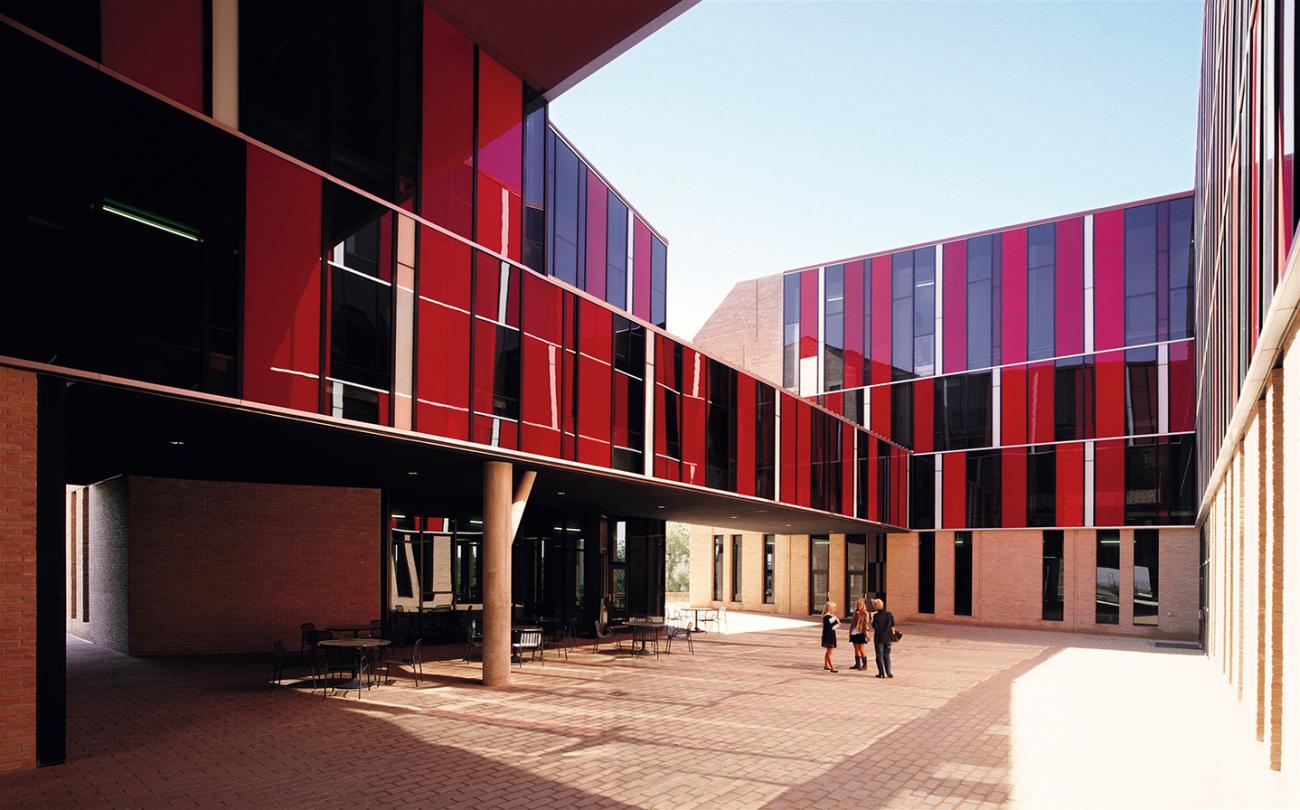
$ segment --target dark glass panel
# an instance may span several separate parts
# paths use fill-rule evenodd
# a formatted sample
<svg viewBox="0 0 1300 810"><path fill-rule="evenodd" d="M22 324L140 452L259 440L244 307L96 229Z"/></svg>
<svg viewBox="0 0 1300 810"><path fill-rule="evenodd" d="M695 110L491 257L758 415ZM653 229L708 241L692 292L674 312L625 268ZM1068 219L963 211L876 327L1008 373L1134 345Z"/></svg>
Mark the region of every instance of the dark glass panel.
<svg viewBox="0 0 1300 810"><path fill-rule="evenodd" d="M723 591L723 556L724 552L723 539L723 535L713 535L713 580L712 597L714 601L722 601Z"/></svg>
<svg viewBox="0 0 1300 810"><path fill-rule="evenodd" d="M893 368L892 376L896 381L913 377L914 337L913 332L914 298L913 255L910 250L893 255L891 265L891 286L892 302L891 325L891 356Z"/></svg>
<svg viewBox="0 0 1300 810"><path fill-rule="evenodd" d="M1124 249L1125 253L1124 278L1125 304L1124 308L1125 342L1129 345L1153 342L1157 339L1157 206L1154 204L1127 209L1124 213Z"/></svg>
<svg viewBox="0 0 1300 810"><path fill-rule="evenodd" d="M764 550L764 581L763 604L774 604L775 578L775 568L776 546L774 534L763 534Z"/></svg>
<svg viewBox="0 0 1300 810"><path fill-rule="evenodd" d="M914 447L913 422L914 418L913 397L913 382L901 382L894 384L887 389L891 397L891 439L908 448ZM876 394L881 395L886 392L880 388L876 388Z"/></svg>
<svg viewBox="0 0 1300 810"><path fill-rule="evenodd" d="M972 616L973 540L973 533L969 531L959 531L955 533L954 546L954 614L960 616Z"/></svg>
<svg viewBox="0 0 1300 810"><path fill-rule="evenodd" d="M989 372L949 376L937 379L935 385L934 436L936 452L984 447L992 445L992 378Z"/></svg>
<svg viewBox="0 0 1300 810"><path fill-rule="evenodd" d="M859 598L867 598L867 542L865 534L847 534L845 538L846 544L845 565L846 599L844 610L846 614L850 612Z"/></svg>
<svg viewBox="0 0 1300 810"><path fill-rule="evenodd" d="M606 248L606 301L621 309L627 309L627 301L628 215L628 207L614 194L609 191L608 196Z"/></svg>
<svg viewBox="0 0 1300 810"><path fill-rule="evenodd" d="M1118 624L1119 618L1120 566L1120 540L1119 529L1103 529L1096 532L1096 598L1095 621L1099 624Z"/></svg>
<svg viewBox="0 0 1300 810"><path fill-rule="evenodd" d="M966 296L967 368L987 367L1000 363L1000 304L1001 248L1000 233L967 239Z"/></svg>
<svg viewBox="0 0 1300 810"><path fill-rule="evenodd" d="M829 567L830 545L828 535L811 535L810 539L809 560L809 605L808 614L813 615L821 613L826 602L830 597Z"/></svg>
<svg viewBox="0 0 1300 810"><path fill-rule="evenodd" d="M974 528L995 528L1001 525L1001 450L994 449L968 453L966 459L966 495L967 525Z"/></svg>
<svg viewBox="0 0 1300 810"><path fill-rule="evenodd" d="M322 166L326 140L324 116L326 83L323 74L324 68L326 25L325 3L321 0L285 0L271 3L241 3L239 18L240 129L251 136L314 165Z"/></svg>
<svg viewBox="0 0 1300 810"><path fill-rule="evenodd" d="M915 287L913 313L914 350L913 355L913 370L917 376L929 376L935 373L934 357L935 343L935 247L927 247L914 251L914 275Z"/></svg>
<svg viewBox="0 0 1300 810"><path fill-rule="evenodd" d="M0 5L0 13L73 50L95 61L99 61L101 57L101 0L64 0L56 3L49 0L5 0Z"/></svg>
<svg viewBox="0 0 1300 810"><path fill-rule="evenodd" d="M644 423L645 419L645 327L621 316L613 315L613 386L613 464L615 468L633 472L643 472Z"/></svg>
<svg viewBox="0 0 1300 810"><path fill-rule="evenodd" d="M867 543L867 594L869 598L878 598L887 603L886 584L887 549L886 535L882 533L870 533L866 535Z"/></svg>
<svg viewBox="0 0 1300 810"><path fill-rule="evenodd" d="M1026 477L1027 489L1027 526L1051 526L1056 524L1056 454L1054 446L1030 447L1027 456L1027 473Z"/></svg>
<svg viewBox="0 0 1300 810"><path fill-rule="evenodd" d="M933 614L935 598L935 536L933 532L919 532L918 572L918 613L925 614Z"/></svg>
<svg viewBox="0 0 1300 810"><path fill-rule="evenodd" d="M844 377L844 265L826 266L824 273L824 369L823 373L824 391L836 391L843 387Z"/></svg>
<svg viewBox="0 0 1300 810"><path fill-rule="evenodd" d="M1160 506L1158 472L1159 446L1156 439L1146 439L1140 444L1130 444L1125 447L1125 523L1132 525L1147 525L1160 523Z"/></svg>
<svg viewBox="0 0 1300 810"><path fill-rule="evenodd" d="M1152 529L1136 529L1134 533L1133 589L1134 593L1133 620L1134 625L1158 626L1159 622L1159 531Z"/></svg>
<svg viewBox="0 0 1300 810"><path fill-rule="evenodd" d="M582 233L582 226L585 221L585 213L581 204L581 195L587 185L585 180L586 168L565 142L552 136L553 145L553 204L551 212L552 242L550 246L552 261L549 273L572 285L580 286L579 271L584 255Z"/></svg>
<svg viewBox="0 0 1300 810"><path fill-rule="evenodd" d="M917 455L912 457L910 475L911 484L910 491L911 528L925 529L934 528L935 520L934 508L935 504L935 455Z"/></svg>
<svg viewBox="0 0 1300 810"><path fill-rule="evenodd" d="M707 369L707 429L706 433L707 485L712 488L735 492L736 482L737 419L736 406L736 370L710 358Z"/></svg>
<svg viewBox="0 0 1300 810"><path fill-rule="evenodd" d="M525 118L523 175L524 181L523 264L539 272L546 272L545 261L545 239L546 221L545 202L547 109L543 106L530 112Z"/></svg>
<svg viewBox="0 0 1300 810"><path fill-rule="evenodd" d="M1091 356L1058 360L1056 364L1054 397L1055 419L1055 438L1058 442L1093 438L1094 372Z"/></svg>
<svg viewBox="0 0 1300 810"><path fill-rule="evenodd" d="M1131 349L1125 352L1126 372L1126 428L1129 435L1153 434L1159 430L1158 391L1158 358L1156 346L1138 349Z"/></svg>
<svg viewBox="0 0 1300 810"><path fill-rule="evenodd" d="M775 391L773 387L761 382L756 382L755 443L756 486L755 495L770 499L775 497L776 422L775 411Z"/></svg>
<svg viewBox="0 0 1300 810"><path fill-rule="evenodd" d="M1042 620L1047 621L1063 621L1064 613L1065 572L1064 567L1064 532L1060 530L1047 530L1042 533Z"/></svg>
<svg viewBox="0 0 1300 810"><path fill-rule="evenodd" d="M666 276L667 246L657 237L652 237L652 281L651 322L661 328L666 328Z"/></svg>
<svg viewBox="0 0 1300 810"><path fill-rule="evenodd" d="M1195 273L1193 247L1193 225L1194 203L1192 196L1169 201L1169 295L1169 339L1174 340L1193 336L1195 325L1195 295L1194 291Z"/></svg>
<svg viewBox="0 0 1300 810"><path fill-rule="evenodd" d="M1027 355L1029 360L1045 359L1055 356L1055 223L1048 223L1027 228L1027 306L1028 334Z"/></svg>
<svg viewBox="0 0 1300 810"><path fill-rule="evenodd" d="M800 311L800 290L799 275L794 273L783 276L783 387L794 390L798 388L798 367L799 363L798 350Z"/></svg>

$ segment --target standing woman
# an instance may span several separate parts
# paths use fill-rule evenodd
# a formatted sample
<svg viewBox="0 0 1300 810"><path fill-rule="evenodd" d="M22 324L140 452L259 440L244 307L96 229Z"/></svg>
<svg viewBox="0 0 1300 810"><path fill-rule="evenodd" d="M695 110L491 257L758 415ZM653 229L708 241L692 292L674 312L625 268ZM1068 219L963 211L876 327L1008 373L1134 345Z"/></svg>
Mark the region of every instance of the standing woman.
<svg viewBox="0 0 1300 810"><path fill-rule="evenodd" d="M855 608L850 624L850 641L854 646L855 659L854 670L866 671L868 667L868 659L866 651L867 636L869 620L865 598L859 598L856 603Z"/></svg>
<svg viewBox="0 0 1300 810"><path fill-rule="evenodd" d="M894 618L891 612L884 609L884 602L878 598L872 600L872 607L875 612L871 619L875 656L878 670L876 678L893 678L892 667L890 658L894 627Z"/></svg>
<svg viewBox="0 0 1300 810"><path fill-rule="evenodd" d="M832 661L832 654L837 645L836 628L840 622L835 614L837 606L833 601L827 601L822 615L822 646L825 650L824 657L824 671L837 672Z"/></svg>

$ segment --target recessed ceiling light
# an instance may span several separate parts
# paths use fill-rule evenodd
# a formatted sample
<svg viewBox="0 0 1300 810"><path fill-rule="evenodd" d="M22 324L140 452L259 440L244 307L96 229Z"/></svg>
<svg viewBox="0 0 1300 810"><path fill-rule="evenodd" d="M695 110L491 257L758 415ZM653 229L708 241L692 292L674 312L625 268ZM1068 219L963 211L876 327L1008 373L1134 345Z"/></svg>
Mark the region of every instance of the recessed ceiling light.
<svg viewBox="0 0 1300 810"><path fill-rule="evenodd" d="M418 476L419 472L417 471L412 470L407 472L408 477L409 476Z"/></svg>
<svg viewBox="0 0 1300 810"><path fill-rule="evenodd" d="M657 509L664 509L667 508L663 505L659 505L658 504Z"/></svg>
<svg viewBox="0 0 1300 810"><path fill-rule="evenodd" d="M786 523L785 525L786 527L790 527L793 525L790 523Z"/></svg>
<svg viewBox="0 0 1300 810"><path fill-rule="evenodd" d="M566 495L566 491L557 491L555 495L562 496Z"/></svg>
<svg viewBox="0 0 1300 810"><path fill-rule="evenodd" d="M185 442L181 440L170 440L168 443L173 446L184 446Z"/></svg>
<svg viewBox="0 0 1300 810"><path fill-rule="evenodd" d="M732 515L728 517L730 518L729 519L733 520L737 519L737 516L733 515Z"/></svg>

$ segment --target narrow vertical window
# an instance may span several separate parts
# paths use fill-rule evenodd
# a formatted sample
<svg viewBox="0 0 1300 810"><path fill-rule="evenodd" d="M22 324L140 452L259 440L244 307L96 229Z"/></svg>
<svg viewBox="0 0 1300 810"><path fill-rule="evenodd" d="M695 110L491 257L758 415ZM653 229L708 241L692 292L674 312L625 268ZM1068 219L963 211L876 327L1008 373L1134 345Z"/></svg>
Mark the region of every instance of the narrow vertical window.
<svg viewBox="0 0 1300 810"><path fill-rule="evenodd" d="M954 554L954 614L960 616L972 616L973 545L973 533L969 531L959 531L955 533Z"/></svg>
<svg viewBox="0 0 1300 810"><path fill-rule="evenodd" d="M872 533L867 535L867 578L866 585L868 598L878 598L886 602L886 580L887 546L886 535L882 533ZM931 551L933 546L931 542Z"/></svg>
<svg viewBox="0 0 1300 810"><path fill-rule="evenodd" d="M1125 354L1126 369L1125 390L1126 428L1129 435L1153 434L1157 432L1159 423L1158 396L1158 358L1156 346L1127 350Z"/></svg>
<svg viewBox="0 0 1300 810"><path fill-rule="evenodd" d="M628 271L627 265L628 253L628 209L625 203L613 193L609 191L607 212L606 283L606 301L621 309L628 309L627 293Z"/></svg>
<svg viewBox="0 0 1300 810"><path fill-rule="evenodd" d="M732 557L731 574L732 580L731 601L736 602L742 601L742 559L743 535L731 535L731 549Z"/></svg>
<svg viewBox="0 0 1300 810"><path fill-rule="evenodd" d="M966 513L967 525L976 528L995 528L1001 525L1001 451L997 449L967 453L966 460Z"/></svg>
<svg viewBox="0 0 1300 810"><path fill-rule="evenodd" d="M845 612L851 608L858 598L865 598L867 594L867 536L863 534L846 534L845 574L847 590Z"/></svg>
<svg viewBox="0 0 1300 810"><path fill-rule="evenodd" d="M1127 209L1124 213L1124 286L1125 298L1124 305L1125 341L1127 345L1150 343L1157 339L1158 310L1157 303L1157 206L1153 204Z"/></svg>
<svg viewBox="0 0 1300 810"><path fill-rule="evenodd" d="M935 455L916 455L912 457L910 474L911 480L910 496L911 526L915 528L926 529L934 527L935 477Z"/></svg>
<svg viewBox="0 0 1300 810"><path fill-rule="evenodd" d="M775 399L775 391L771 386L758 381L755 385L756 404L755 409L755 496L771 499L775 497L775 448L776 444Z"/></svg>
<svg viewBox="0 0 1300 810"><path fill-rule="evenodd" d="M1134 531L1133 592L1133 625L1158 626L1159 591L1158 584L1159 562L1159 531L1154 529L1139 529Z"/></svg>
<svg viewBox="0 0 1300 810"><path fill-rule="evenodd" d="M1027 526L1053 526L1056 522L1056 454L1054 445L1044 445L1029 448L1027 455L1027 499Z"/></svg>
<svg viewBox="0 0 1300 810"><path fill-rule="evenodd" d="M913 252L907 251L893 255L891 266L892 277L891 282L892 313L891 328L891 357L893 368L892 378L897 381L914 377L913 368L914 340L913 328L914 300Z"/></svg>
<svg viewBox="0 0 1300 810"><path fill-rule="evenodd" d="M1029 360L1045 359L1055 356L1055 223L1029 227L1027 234L1027 296L1028 336L1027 351Z"/></svg>
<svg viewBox="0 0 1300 810"><path fill-rule="evenodd" d="M971 238L967 243L967 366L973 369L992 366L1000 363L1000 279L1001 247L999 234Z"/></svg>
<svg viewBox="0 0 1300 810"><path fill-rule="evenodd" d="M1042 620L1047 621L1063 621L1064 603L1064 534L1062 530L1044 530L1042 542Z"/></svg>
<svg viewBox="0 0 1300 810"><path fill-rule="evenodd" d="M933 246L914 251L914 280L915 284L913 324L914 340L913 369L916 376L932 376L935 372L934 359L935 337L935 250Z"/></svg>
<svg viewBox="0 0 1300 810"><path fill-rule="evenodd" d="M918 570L918 613L927 614L934 614L935 563L934 532L920 532L919 537Z"/></svg>
<svg viewBox="0 0 1300 810"><path fill-rule="evenodd" d="M782 384L786 389L797 390L799 383L798 377L799 365L798 349L800 314L800 280L798 274L792 273L783 277L783 377Z"/></svg>
<svg viewBox="0 0 1300 810"><path fill-rule="evenodd" d="M724 551L722 535L713 535L713 582L712 597L713 601L722 601L723 591L723 555Z"/></svg>
<svg viewBox="0 0 1300 810"><path fill-rule="evenodd" d="M1120 544L1119 531L1114 529L1097 530L1096 561L1096 611L1095 620L1097 624L1119 624L1119 603L1120 581L1119 572Z"/></svg>
<svg viewBox="0 0 1300 810"><path fill-rule="evenodd" d="M776 552L775 536L771 534L765 534L763 538L764 548L764 567L763 604L774 604L775 576L775 560Z"/></svg>
<svg viewBox="0 0 1300 810"><path fill-rule="evenodd" d="M810 615L819 614L829 596L829 537L825 535L811 535L810 539L809 558L809 604L808 611Z"/></svg>
<svg viewBox="0 0 1300 810"><path fill-rule="evenodd" d="M825 333L824 346L825 350L824 391L834 391L842 388L844 379L844 265L826 266L824 276L824 319Z"/></svg>

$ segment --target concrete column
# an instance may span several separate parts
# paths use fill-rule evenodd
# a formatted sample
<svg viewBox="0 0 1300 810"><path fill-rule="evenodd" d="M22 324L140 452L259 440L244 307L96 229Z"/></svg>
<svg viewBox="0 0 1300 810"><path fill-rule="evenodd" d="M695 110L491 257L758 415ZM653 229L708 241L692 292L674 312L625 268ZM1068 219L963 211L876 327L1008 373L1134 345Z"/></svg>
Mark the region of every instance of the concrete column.
<svg viewBox="0 0 1300 810"><path fill-rule="evenodd" d="M212 4L212 37L211 48L212 114L215 119L232 127L238 127L239 123L239 43L238 0L215 0Z"/></svg>
<svg viewBox="0 0 1300 810"><path fill-rule="evenodd" d="M510 575L512 492L512 466L509 462L489 461L484 464L483 494L484 566L483 642L482 659L483 683L487 686L508 686L510 677L511 591Z"/></svg>

